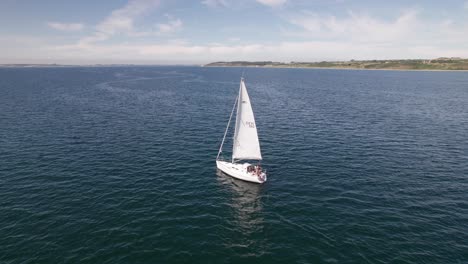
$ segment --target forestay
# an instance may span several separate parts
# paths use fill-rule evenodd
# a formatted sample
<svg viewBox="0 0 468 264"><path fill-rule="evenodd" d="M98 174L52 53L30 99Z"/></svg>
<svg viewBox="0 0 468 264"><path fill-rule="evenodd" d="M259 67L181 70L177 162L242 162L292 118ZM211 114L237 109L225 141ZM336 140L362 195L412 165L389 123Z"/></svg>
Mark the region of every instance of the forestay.
<svg viewBox="0 0 468 264"><path fill-rule="evenodd" d="M238 106L237 111L235 128L232 159L235 160L261 160L262 158L254 116L249 97L243 79L241 79L240 88L237 106Z"/></svg>

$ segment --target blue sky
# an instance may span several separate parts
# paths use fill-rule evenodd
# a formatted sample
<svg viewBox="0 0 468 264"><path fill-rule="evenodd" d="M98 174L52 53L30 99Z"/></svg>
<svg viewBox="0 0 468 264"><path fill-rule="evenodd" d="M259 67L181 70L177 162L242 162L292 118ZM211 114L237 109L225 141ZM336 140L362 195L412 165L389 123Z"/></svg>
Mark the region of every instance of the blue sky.
<svg viewBox="0 0 468 264"><path fill-rule="evenodd" d="M468 57L468 0L452 1L426 1L314 0L124 0L105 1L2 0L0 6L0 63L64 63L75 64L116 63L157 64L187 64L234 60L310 61L364 59L396 59L450 57Z"/></svg>

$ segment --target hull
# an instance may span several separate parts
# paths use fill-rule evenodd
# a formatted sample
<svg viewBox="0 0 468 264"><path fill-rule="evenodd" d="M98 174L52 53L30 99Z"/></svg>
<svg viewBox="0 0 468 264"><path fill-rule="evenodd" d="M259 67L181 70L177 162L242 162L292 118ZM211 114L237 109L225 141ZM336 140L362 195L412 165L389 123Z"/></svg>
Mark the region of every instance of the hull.
<svg viewBox="0 0 468 264"><path fill-rule="evenodd" d="M247 167L251 164L247 163L239 164L234 164L229 162L217 160L216 162L217 166L218 169L231 176L238 179L251 182L258 183L262 183L266 181L267 177L265 172L261 172L260 175L258 175L252 172L248 172Z"/></svg>

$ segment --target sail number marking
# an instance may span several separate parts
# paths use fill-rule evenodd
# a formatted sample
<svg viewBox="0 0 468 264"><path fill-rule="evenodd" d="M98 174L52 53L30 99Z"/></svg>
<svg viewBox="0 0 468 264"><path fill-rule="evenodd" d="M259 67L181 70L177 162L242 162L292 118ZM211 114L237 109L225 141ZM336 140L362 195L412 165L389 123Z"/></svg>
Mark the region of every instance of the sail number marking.
<svg viewBox="0 0 468 264"><path fill-rule="evenodd" d="M255 128L255 123L254 122L250 122L248 121L244 123L250 128Z"/></svg>

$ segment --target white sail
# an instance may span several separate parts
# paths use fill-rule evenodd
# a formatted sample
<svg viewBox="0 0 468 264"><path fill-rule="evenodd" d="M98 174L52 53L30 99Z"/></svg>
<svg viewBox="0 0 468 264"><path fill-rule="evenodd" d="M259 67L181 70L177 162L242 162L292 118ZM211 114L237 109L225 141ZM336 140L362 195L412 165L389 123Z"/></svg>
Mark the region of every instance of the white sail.
<svg viewBox="0 0 468 264"><path fill-rule="evenodd" d="M236 120L234 138L232 160L261 160L262 158L254 116L249 97L243 79L241 79L240 88L238 99Z"/></svg>

